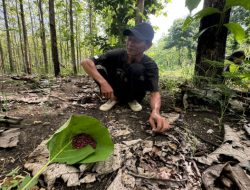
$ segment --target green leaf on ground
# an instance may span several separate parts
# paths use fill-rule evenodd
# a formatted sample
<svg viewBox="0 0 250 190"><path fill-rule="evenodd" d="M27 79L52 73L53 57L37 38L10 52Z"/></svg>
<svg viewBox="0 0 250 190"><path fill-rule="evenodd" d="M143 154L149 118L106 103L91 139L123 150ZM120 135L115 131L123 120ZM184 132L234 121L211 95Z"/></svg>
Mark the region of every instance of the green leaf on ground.
<svg viewBox="0 0 250 190"><path fill-rule="evenodd" d="M28 190L35 186L38 182L38 179L36 178L31 178L30 176L26 176L23 180L21 184L18 188L19 189L24 190Z"/></svg>
<svg viewBox="0 0 250 190"><path fill-rule="evenodd" d="M73 115L62 127L57 130L53 136L49 139L48 143L48 147L50 154L50 162L57 162L70 164L79 163L77 162L84 163L89 163L106 160L113 152L114 146L108 131L106 127L102 123L96 119L88 116L82 115ZM72 145L72 138L77 135L83 133L90 135L96 142L96 148L94 149L88 145L83 148L79 149L75 149Z"/></svg>

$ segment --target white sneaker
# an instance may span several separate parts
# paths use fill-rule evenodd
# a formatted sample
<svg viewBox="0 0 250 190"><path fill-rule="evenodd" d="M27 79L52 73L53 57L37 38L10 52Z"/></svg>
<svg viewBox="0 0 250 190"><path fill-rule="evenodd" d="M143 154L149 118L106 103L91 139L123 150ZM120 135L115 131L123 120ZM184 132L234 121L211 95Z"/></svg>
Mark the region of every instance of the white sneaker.
<svg viewBox="0 0 250 190"><path fill-rule="evenodd" d="M135 100L131 102L128 102L129 107L134 111L137 112L142 110L142 106Z"/></svg>
<svg viewBox="0 0 250 190"><path fill-rule="evenodd" d="M109 100L98 108L102 111L107 111L111 109L113 106L114 108L114 105L118 103L118 101L109 99Z"/></svg>

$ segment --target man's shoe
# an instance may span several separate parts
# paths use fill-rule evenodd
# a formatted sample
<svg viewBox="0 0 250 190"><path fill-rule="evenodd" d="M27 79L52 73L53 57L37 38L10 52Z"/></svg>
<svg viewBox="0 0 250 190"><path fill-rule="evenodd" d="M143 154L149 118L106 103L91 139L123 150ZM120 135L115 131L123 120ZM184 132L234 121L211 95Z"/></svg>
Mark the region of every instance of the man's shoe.
<svg viewBox="0 0 250 190"><path fill-rule="evenodd" d="M102 111L107 111L111 109L111 108L115 106L116 103L117 105L118 101L109 99L109 100L98 108Z"/></svg>
<svg viewBox="0 0 250 190"><path fill-rule="evenodd" d="M135 100L131 102L128 102L129 107L134 111L137 112L142 110L142 106Z"/></svg>

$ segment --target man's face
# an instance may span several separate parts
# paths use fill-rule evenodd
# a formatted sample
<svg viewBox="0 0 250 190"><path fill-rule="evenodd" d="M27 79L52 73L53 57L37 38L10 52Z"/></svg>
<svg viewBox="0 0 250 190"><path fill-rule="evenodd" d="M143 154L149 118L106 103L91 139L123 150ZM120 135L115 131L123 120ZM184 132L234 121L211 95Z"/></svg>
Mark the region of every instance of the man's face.
<svg viewBox="0 0 250 190"><path fill-rule="evenodd" d="M134 36L128 36L126 44L127 48L127 51L128 55L136 56L137 55L144 54L142 53L151 47L151 46L150 42L149 44L144 41L139 39Z"/></svg>

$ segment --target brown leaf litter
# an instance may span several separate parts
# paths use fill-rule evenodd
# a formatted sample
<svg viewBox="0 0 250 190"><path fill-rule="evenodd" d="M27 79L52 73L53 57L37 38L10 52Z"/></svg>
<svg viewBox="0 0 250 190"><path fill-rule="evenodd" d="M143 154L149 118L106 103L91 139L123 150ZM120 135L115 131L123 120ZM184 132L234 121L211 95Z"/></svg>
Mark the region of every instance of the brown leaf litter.
<svg viewBox="0 0 250 190"><path fill-rule="evenodd" d="M43 174L48 189L52 188L56 179L61 178L69 186L76 186L82 184L92 184L103 179L106 176L111 173L117 172L115 179L107 187L107 189L164 189L200 189L201 185L201 175L195 163L191 158L192 143L190 143L193 139L185 132L176 127L163 135L149 136L145 139L135 139L128 141L123 141L116 143L113 155L109 157L106 161L89 164L76 165L72 166L64 164L51 164ZM49 154L46 145L46 141L43 141L29 157L29 158L24 167L34 174L47 162ZM131 132L126 125L123 124L118 121L111 120L108 125L109 127L110 133L116 136L130 135ZM172 115L175 121L178 117Z"/></svg>
<svg viewBox="0 0 250 190"><path fill-rule="evenodd" d="M250 171L250 143L248 135L248 124L245 124L244 127L245 131L241 130L236 130L232 128L228 125L224 125L224 129L225 133L224 137L224 141L222 145L209 155L201 157L194 158L199 162L211 166L207 170L203 172L202 176L202 180L206 189L208 190L219 189L223 190L224 189L235 189L246 190L250 189L250 176L248 175Z"/></svg>

